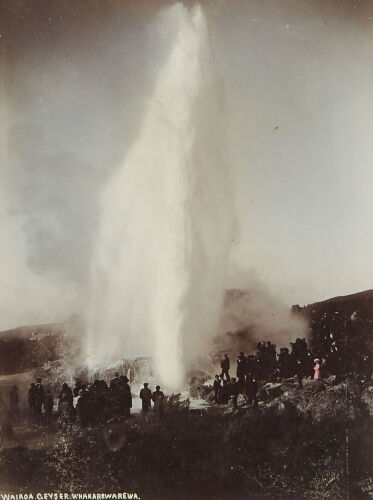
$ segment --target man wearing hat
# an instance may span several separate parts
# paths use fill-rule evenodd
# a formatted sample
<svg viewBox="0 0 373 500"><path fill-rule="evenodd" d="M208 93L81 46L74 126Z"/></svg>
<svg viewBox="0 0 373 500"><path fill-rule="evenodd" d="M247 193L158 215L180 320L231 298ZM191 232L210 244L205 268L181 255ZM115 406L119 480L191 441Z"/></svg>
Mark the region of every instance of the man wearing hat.
<svg viewBox="0 0 373 500"><path fill-rule="evenodd" d="M110 382L110 389L114 389L118 386L119 380L119 373L117 372L116 371L115 376Z"/></svg>
<svg viewBox="0 0 373 500"><path fill-rule="evenodd" d="M244 354L244 352L240 352L237 358L237 366L236 373L238 380L238 384L240 392L242 392L246 374L246 358Z"/></svg>
<svg viewBox="0 0 373 500"><path fill-rule="evenodd" d="M228 382L230 381L229 368L230 370L230 360L228 354L225 354L223 360L222 358L221 364L222 372L221 374L224 378L224 374L225 375Z"/></svg>
<svg viewBox="0 0 373 500"><path fill-rule="evenodd" d="M121 405L120 405L123 412L126 416L130 416L130 409L132 406L132 397L130 387L128 383L129 381L128 377L123 375L119 377L119 382L118 384L120 389L121 399Z"/></svg>
<svg viewBox="0 0 373 500"><path fill-rule="evenodd" d="M221 389L221 380L219 377L219 375L216 375L214 381L213 386L214 392L214 396L215 402L217 405L219 397L219 393Z"/></svg>
<svg viewBox="0 0 373 500"><path fill-rule="evenodd" d="M152 393L150 389L148 387L148 383L144 383L144 387L140 390L139 398L140 397L142 401L142 409L143 413L149 412L148 411L151 406Z"/></svg>

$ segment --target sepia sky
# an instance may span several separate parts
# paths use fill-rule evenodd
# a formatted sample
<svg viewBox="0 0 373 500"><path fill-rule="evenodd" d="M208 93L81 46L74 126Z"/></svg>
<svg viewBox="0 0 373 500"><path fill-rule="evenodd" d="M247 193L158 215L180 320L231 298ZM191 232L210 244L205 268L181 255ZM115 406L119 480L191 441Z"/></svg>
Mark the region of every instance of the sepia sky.
<svg viewBox="0 0 373 500"><path fill-rule="evenodd" d="M373 5L372 1L260 0L219 0L202 2L209 26L214 67L224 92L224 104L231 173L236 189L237 234L233 242L228 286L250 286L253 277L287 305L310 302L372 288L373 152L373 67L371 60L373 45ZM87 289L91 253L97 236L99 194L106 179L122 162L137 136L158 73L171 49L175 33L172 25L167 24L161 10L174 3L149 0L0 0L0 124L1 128L0 243L1 272L0 330L23 323L59 320L82 309Z"/></svg>

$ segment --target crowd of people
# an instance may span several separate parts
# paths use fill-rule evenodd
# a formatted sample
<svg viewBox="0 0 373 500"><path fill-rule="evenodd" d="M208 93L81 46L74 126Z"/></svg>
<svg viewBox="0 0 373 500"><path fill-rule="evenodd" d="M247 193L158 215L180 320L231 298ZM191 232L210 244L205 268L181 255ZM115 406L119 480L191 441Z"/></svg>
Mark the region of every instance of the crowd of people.
<svg viewBox="0 0 373 500"><path fill-rule="evenodd" d="M307 377L314 377L319 378L320 374L320 368L315 369L316 364L320 364L320 359L314 357L309 348L305 339L297 338L295 342L291 343L291 353L287 347L280 348L280 353L276 352L276 345L269 341L265 342L259 342L257 345L257 353L246 356L241 351L237 358L237 367L236 374L239 383L243 383L247 380L252 378L257 380L274 382L278 380L282 380L297 375L300 387L302 386L302 380ZM221 363L222 372L220 377L225 378L229 381L229 371L230 363L228 355L226 353Z"/></svg>
<svg viewBox="0 0 373 500"><path fill-rule="evenodd" d="M231 363L227 353L221 360L221 373L215 376L213 387L214 400L216 404L226 404L231 400L236 407L239 394L245 395L248 404L258 404L258 383L283 381L295 376L301 389L304 378L312 378L317 380L326 375L335 375L337 382L345 376L358 373L359 377L371 378L373 368L369 351L359 347L357 341L347 363L347 346L342 335L336 335L331 327L341 326L341 319L335 314L331 319L325 314L316 326L312 344L312 352L304 338L297 338L295 342L290 343L291 348L283 347L277 353L276 345L269 341L258 343L256 353L245 355L243 351L238 354L236 362L236 377L230 377ZM84 384L77 378L73 387L64 382L55 401L50 388L44 389L41 377L32 382L28 391L28 422L32 424L51 424L54 407L57 409L58 421L62 426L77 422L83 426L106 421L117 416L129 416L132 406L132 396L128 376L116 374L108 385L104 380L96 380L92 383ZM145 415L154 405L154 410L158 415L163 415L166 398L158 385L153 392L146 382L139 394L142 404L142 411ZM8 406L12 421L16 422L20 418L19 399L17 385L10 389Z"/></svg>
<svg viewBox="0 0 373 500"><path fill-rule="evenodd" d="M231 400L236 407L238 394L245 395L249 403L257 404L257 398L258 382L273 382L282 381L296 376L299 388L303 388L303 380L307 378L318 380L324 375L335 375L335 383L341 381L345 376L371 379L373 367L372 359L369 349L360 341L354 340L353 349L348 355L348 347L345 341L346 337L336 333L336 328L341 327L341 318L336 313L330 316L325 313L317 325L318 335L313 335L313 351L309 347L305 338L297 338L295 342L290 342L291 350L286 347L280 348L280 353L276 352L276 345L269 341L258 343L256 353L245 356L244 352L239 353L236 364L236 377L230 377L230 358L226 353L221 361L221 375L216 375L213 386L215 403L226 404ZM346 327L345 322L342 322L342 326Z"/></svg>
<svg viewBox="0 0 373 500"><path fill-rule="evenodd" d="M57 408L58 422L61 426L67 426L75 421L83 426L107 421L111 418L122 416L129 416L132 406L132 395L127 376L116 374L109 385L103 380L96 380L92 383L82 384L80 379L76 379L74 387L70 387L67 383L63 384L56 401ZM28 393L28 414L29 422L33 424L50 424L55 403L50 388L45 390L39 377L35 383L31 383ZM144 383L144 387L140 391L139 396L142 402L142 412L147 413L151 408L153 403L155 413L162 415L166 398L158 385L153 393L148 386L148 383ZM15 406L18 406L18 398Z"/></svg>
<svg viewBox="0 0 373 500"><path fill-rule="evenodd" d="M214 399L217 404L226 404L231 400L236 407L238 394L245 395L249 404L257 404L258 381L271 382L287 379L296 375L300 389L303 385L303 379L309 377L318 380L321 376L321 360L312 356L305 339L298 338L291 346L291 352L285 347L280 349L280 354L276 353L276 345L269 341L257 343L257 353L245 356L244 352L239 353L236 363L236 377L230 377L230 357L226 353L221 361L221 374L215 376L213 385L214 393Z"/></svg>

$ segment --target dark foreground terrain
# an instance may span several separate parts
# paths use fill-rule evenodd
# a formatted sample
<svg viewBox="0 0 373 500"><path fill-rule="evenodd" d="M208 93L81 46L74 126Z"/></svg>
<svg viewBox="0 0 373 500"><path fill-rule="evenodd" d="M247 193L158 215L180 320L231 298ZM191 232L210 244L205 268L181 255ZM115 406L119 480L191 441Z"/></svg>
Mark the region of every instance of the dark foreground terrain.
<svg viewBox="0 0 373 500"><path fill-rule="evenodd" d="M172 397L168 399L164 414L133 415L127 418L113 414L105 419L88 418L88 424L66 422L62 426L55 411L50 425L32 425L27 422L27 398L30 381L40 376L56 397L69 373L71 385L74 372L65 368L78 365L79 349L74 340L78 335L80 326L77 321L62 325L50 325L18 329L0 334L0 371L3 402L13 384L18 385L21 405L20 418L4 441L0 456L0 493L25 494L43 492L84 493L136 492L144 500L233 500L269 498L288 499L373 499L373 290L345 297L339 297L305 307L293 306L293 313L302 316L309 326L309 359L320 358L322 362L322 380L310 380L310 373L303 373L303 388L295 376L281 376L281 366L273 371L259 370L258 404L251 405L246 396L239 394L236 409L231 403L215 405L212 388L205 383L208 377L201 376L191 383L191 396L205 398L211 406L204 410L196 410ZM237 355L237 348L253 354L255 347L250 326L225 337L224 351L233 344L232 357ZM139 382L144 383L144 372L140 370ZM261 362L259 349L254 358ZM123 366L121 371L128 372L128 366ZM307 359L300 358L301 367Z"/></svg>
<svg viewBox="0 0 373 500"><path fill-rule="evenodd" d="M357 381L336 383L333 378L319 382L309 381L303 389L298 389L295 381L289 381L277 390L267 389L268 398L257 406L246 406L243 396L239 401L238 408L215 406L206 411L193 411L185 404L170 401L162 418L151 413L145 418L141 415L110 421L104 424L91 427L80 427L74 424L67 429L58 429L57 424L51 429L36 428L37 441L46 445L36 449L31 441L3 450L0 454L0 483L2 492L22 493L55 491L68 492L136 492L144 499L205 499L304 498L363 499L373 497L373 419L372 414L373 388L370 383Z"/></svg>

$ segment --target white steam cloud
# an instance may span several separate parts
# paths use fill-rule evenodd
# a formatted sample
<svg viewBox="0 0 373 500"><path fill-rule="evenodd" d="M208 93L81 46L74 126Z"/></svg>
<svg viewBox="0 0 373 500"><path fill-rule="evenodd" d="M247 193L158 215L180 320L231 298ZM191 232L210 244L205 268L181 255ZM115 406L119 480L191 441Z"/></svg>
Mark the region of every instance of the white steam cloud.
<svg viewBox="0 0 373 500"><path fill-rule="evenodd" d="M22 220L17 202L13 199L11 190L7 191L7 183L8 179L6 165L11 164L8 144L9 140L9 119L11 114L6 99L7 95L4 83L0 79L0 163L2 167L2 181L0 185L0 279L1 286L0 301L0 329L9 329L26 324L37 324L65 320L77 304L77 287L68 283L55 280L47 279L41 274L36 273L28 264L27 255L27 243L22 224ZM61 302L61 295L66 299ZM0 62L4 61L0 57Z"/></svg>
<svg viewBox="0 0 373 500"><path fill-rule="evenodd" d="M236 280L238 288L227 291L224 305L222 309L218 329L219 334L215 339L215 348L226 349L233 349L239 351L252 352L256 347L256 342L270 341L276 344L278 348L286 346L298 337L308 337L309 331L307 321L299 315L292 313L289 306L282 302L279 296L274 294L272 290L257 278L254 272L242 271L241 279Z"/></svg>
<svg viewBox="0 0 373 500"><path fill-rule="evenodd" d="M114 361L122 357L141 355L155 355L158 375L163 385L178 388L182 385L188 362L204 350L215 331L223 296L225 275L234 221L229 166L224 141L224 120L220 87L212 69L207 26L202 9L198 6L189 9L179 3L168 9L166 16L173 25L177 25L177 34L168 58L160 71L138 137L122 165L108 181L101 198L101 219L92 262L92 295L88 313L88 351L93 363Z"/></svg>

